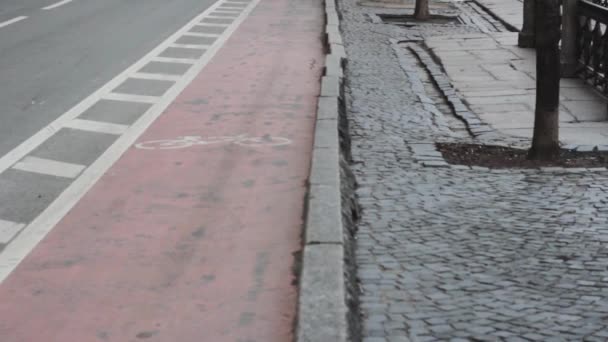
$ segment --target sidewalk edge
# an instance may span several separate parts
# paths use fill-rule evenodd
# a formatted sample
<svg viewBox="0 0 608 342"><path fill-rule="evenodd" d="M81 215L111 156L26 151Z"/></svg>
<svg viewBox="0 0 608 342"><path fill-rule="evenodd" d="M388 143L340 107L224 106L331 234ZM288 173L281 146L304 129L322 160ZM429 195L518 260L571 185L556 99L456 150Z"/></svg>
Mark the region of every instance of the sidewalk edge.
<svg viewBox="0 0 608 342"><path fill-rule="evenodd" d="M482 2L477 0L473 1L496 20L497 20L501 23L511 32L520 32L521 30L514 25L502 17L492 9Z"/></svg>
<svg viewBox="0 0 608 342"><path fill-rule="evenodd" d="M335 0L326 0L324 4L326 21L325 32L326 51L324 72L321 82L321 92L318 101L313 150L307 199L302 261L299 283L298 309L295 342L344 342L357 340L356 319L352 317L356 301L352 281L354 265L349 265L352 258L352 247L349 229L351 210L347 205L354 203L352 195L344 192L354 192L352 178L347 166L345 153L340 144L346 144L340 136L344 131L343 105L343 78L346 55L339 27L340 21Z"/></svg>

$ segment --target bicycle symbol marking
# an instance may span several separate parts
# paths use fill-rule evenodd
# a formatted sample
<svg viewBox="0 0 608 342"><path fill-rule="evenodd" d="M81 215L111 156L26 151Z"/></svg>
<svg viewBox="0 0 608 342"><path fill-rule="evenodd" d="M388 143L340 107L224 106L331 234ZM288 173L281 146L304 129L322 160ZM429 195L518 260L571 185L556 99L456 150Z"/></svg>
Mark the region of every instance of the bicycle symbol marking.
<svg viewBox="0 0 608 342"><path fill-rule="evenodd" d="M160 150L176 149L180 149L198 145L227 144L234 144L242 146L251 147L282 146L291 144L292 140L281 137L274 137L269 135L265 135L260 137L250 137L246 135L239 135L237 136L228 136L208 137L204 138L200 136L188 136L178 137L175 139L167 139L147 141L138 143L134 146L139 149L150 150L162 149Z"/></svg>

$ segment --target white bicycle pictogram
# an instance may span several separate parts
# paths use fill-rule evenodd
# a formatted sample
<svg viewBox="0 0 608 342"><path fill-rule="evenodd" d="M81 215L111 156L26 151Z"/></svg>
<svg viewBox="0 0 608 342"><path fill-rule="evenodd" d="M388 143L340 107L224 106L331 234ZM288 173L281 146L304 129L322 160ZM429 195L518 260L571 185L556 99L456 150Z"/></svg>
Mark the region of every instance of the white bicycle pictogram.
<svg viewBox="0 0 608 342"><path fill-rule="evenodd" d="M245 135L239 135L237 136L222 136L214 137L188 136L179 137L175 139L169 139L155 140L138 143L135 146L136 148L150 150L160 149L164 150L171 149L178 149L185 148L197 145L203 145L220 144L224 143L228 144L232 143L238 145L251 147L280 146L291 144L291 140L281 137L274 137L269 135L265 135L260 137L252 137Z"/></svg>

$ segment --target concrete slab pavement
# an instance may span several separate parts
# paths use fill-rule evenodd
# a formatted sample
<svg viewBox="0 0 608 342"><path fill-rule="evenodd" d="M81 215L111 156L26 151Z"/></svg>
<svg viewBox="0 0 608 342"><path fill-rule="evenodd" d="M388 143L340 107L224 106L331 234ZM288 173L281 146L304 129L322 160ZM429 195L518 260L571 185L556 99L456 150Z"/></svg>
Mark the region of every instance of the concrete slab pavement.
<svg viewBox="0 0 608 342"><path fill-rule="evenodd" d="M534 120L536 81L535 63L536 55L534 50L516 47L517 33L498 33L453 35L430 37L425 41L427 45L439 59L453 85L473 112L483 121L501 132L520 137L531 139ZM608 131L603 128L608 118L608 101L591 87L579 79L563 79L561 83L560 106L560 114L561 142L567 145L608 145Z"/></svg>
<svg viewBox="0 0 608 342"><path fill-rule="evenodd" d="M474 0L480 5L494 16L498 18L510 26L518 30L521 30L523 23L523 16L522 12L523 4L523 0Z"/></svg>

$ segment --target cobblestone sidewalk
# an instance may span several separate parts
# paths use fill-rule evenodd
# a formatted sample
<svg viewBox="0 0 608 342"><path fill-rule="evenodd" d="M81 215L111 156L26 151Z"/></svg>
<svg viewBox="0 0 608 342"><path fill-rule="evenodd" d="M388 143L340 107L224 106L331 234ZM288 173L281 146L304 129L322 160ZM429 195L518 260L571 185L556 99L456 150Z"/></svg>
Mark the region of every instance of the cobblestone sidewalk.
<svg viewBox="0 0 608 342"><path fill-rule="evenodd" d="M415 161L413 153L417 145L460 138L453 119L432 111L428 105L439 100L425 79L425 72L413 55L398 56L390 39L406 41L438 35L479 33L475 28L444 25L424 25L408 29L372 23L369 15L399 11L357 6L353 0L341 0L340 5L343 18L342 26L348 57L346 98L352 142L353 169L359 185L357 193L362 209L356 252L364 342L448 341L607 341L608 334L608 174L587 172L543 173L535 170L509 171L473 170L468 168L424 167ZM404 57L414 67L407 69L400 62Z"/></svg>

